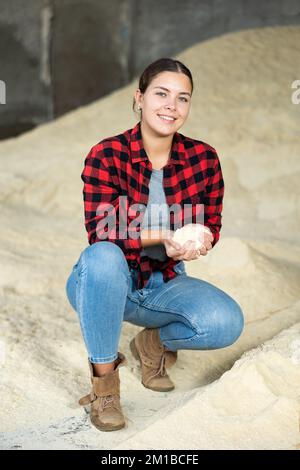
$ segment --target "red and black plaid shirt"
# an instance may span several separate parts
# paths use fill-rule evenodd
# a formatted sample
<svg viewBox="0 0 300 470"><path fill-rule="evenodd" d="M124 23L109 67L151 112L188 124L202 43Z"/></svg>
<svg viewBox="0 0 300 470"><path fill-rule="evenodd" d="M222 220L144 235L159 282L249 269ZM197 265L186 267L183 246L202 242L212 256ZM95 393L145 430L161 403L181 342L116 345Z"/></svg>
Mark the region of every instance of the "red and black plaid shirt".
<svg viewBox="0 0 300 470"><path fill-rule="evenodd" d="M85 222L89 244L106 240L117 244L123 252L130 267L139 268L138 288L145 288L153 270L162 270L165 282L177 276L173 268L178 262L169 257L164 261L155 260L141 254L142 248L140 234L142 218L148 202L152 165L143 146L140 121L134 127L120 134L105 139L93 146L86 157L81 178L84 182L83 194L84 200ZM189 223L202 223L210 229L214 237L212 247L216 244L220 237L222 204L224 192L224 184L220 162L215 149L203 141L193 139L176 132L173 139L171 154L167 165L163 169L163 178L164 190L169 208L174 204L186 211L170 211L170 229L173 230ZM186 204L190 205L189 217L187 221ZM110 229L109 221L115 222Z"/></svg>

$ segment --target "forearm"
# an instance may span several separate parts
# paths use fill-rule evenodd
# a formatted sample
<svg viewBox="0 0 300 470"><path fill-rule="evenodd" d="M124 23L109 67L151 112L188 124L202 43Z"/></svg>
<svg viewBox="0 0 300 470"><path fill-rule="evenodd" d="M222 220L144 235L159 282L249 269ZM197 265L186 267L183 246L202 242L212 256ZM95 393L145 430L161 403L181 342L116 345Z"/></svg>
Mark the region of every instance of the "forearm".
<svg viewBox="0 0 300 470"><path fill-rule="evenodd" d="M145 247L153 245L162 244L166 234L166 230L162 229L156 229L158 230L150 229L143 229L141 232L141 243L143 247Z"/></svg>

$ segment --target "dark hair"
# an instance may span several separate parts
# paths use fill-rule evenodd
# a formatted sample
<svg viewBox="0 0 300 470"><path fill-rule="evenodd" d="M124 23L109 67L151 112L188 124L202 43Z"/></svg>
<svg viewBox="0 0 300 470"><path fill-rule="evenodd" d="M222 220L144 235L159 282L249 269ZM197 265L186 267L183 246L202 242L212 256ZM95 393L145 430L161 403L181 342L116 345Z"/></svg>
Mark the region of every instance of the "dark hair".
<svg viewBox="0 0 300 470"><path fill-rule="evenodd" d="M152 81L159 73L167 71L183 73L189 77L191 84L193 93L193 86L194 88L192 75L189 69L180 61L169 58L161 58L148 65L141 75L139 80L139 84L138 88L140 89L141 93L144 93ZM135 98L133 98L133 110L135 113L135 105L136 103Z"/></svg>

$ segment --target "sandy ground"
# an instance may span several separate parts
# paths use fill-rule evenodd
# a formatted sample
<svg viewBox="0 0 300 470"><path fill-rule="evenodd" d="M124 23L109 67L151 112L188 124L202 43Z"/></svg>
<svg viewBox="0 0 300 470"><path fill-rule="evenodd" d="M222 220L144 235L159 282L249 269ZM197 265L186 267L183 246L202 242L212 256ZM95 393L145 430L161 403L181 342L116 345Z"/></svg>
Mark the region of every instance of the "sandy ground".
<svg viewBox="0 0 300 470"><path fill-rule="evenodd" d="M194 46L177 56L192 69L195 82L192 110L182 133L209 143L217 149L221 161L226 188L221 239L207 256L185 264L188 274L207 280L230 294L240 303L246 318L246 328L235 345L216 351L180 351L177 365L169 372L177 387L171 394L152 392L141 385L139 368L129 352L129 341L140 328L124 322L120 349L128 358L128 366L120 370L122 402L127 421L126 429L111 433L99 432L89 424L87 413L77 403L78 398L89 391L89 380L85 348L76 315L65 296L65 282L78 255L88 244L83 221L82 184L80 177L84 158L91 146L102 139L132 127L138 121L131 111L132 97L137 81L88 106L83 107L22 136L0 143L0 224L0 308L1 316L0 351L1 373L0 448L46 449L299 449L300 371L300 156L300 105L291 104L291 82L300 78L300 27L280 27L244 31L217 38Z"/></svg>

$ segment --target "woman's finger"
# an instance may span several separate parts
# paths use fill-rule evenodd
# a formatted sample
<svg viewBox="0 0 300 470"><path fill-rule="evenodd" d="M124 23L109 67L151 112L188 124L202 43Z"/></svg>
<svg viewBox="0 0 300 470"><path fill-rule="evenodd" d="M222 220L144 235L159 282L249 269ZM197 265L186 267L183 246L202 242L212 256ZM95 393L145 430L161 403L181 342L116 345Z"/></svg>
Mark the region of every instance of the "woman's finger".
<svg viewBox="0 0 300 470"><path fill-rule="evenodd" d="M165 243L168 247L173 249L174 250L178 251L178 247L177 249L178 244L173 241L169 239L170 240L166 240Z"/></svg>
<svg viewBox="0 0 300 470"><path fill-rule="evenodd" d="M181 245L178 243L172 240L169 240L169 242L174 249L179 250L181 249Z"/></svg>

